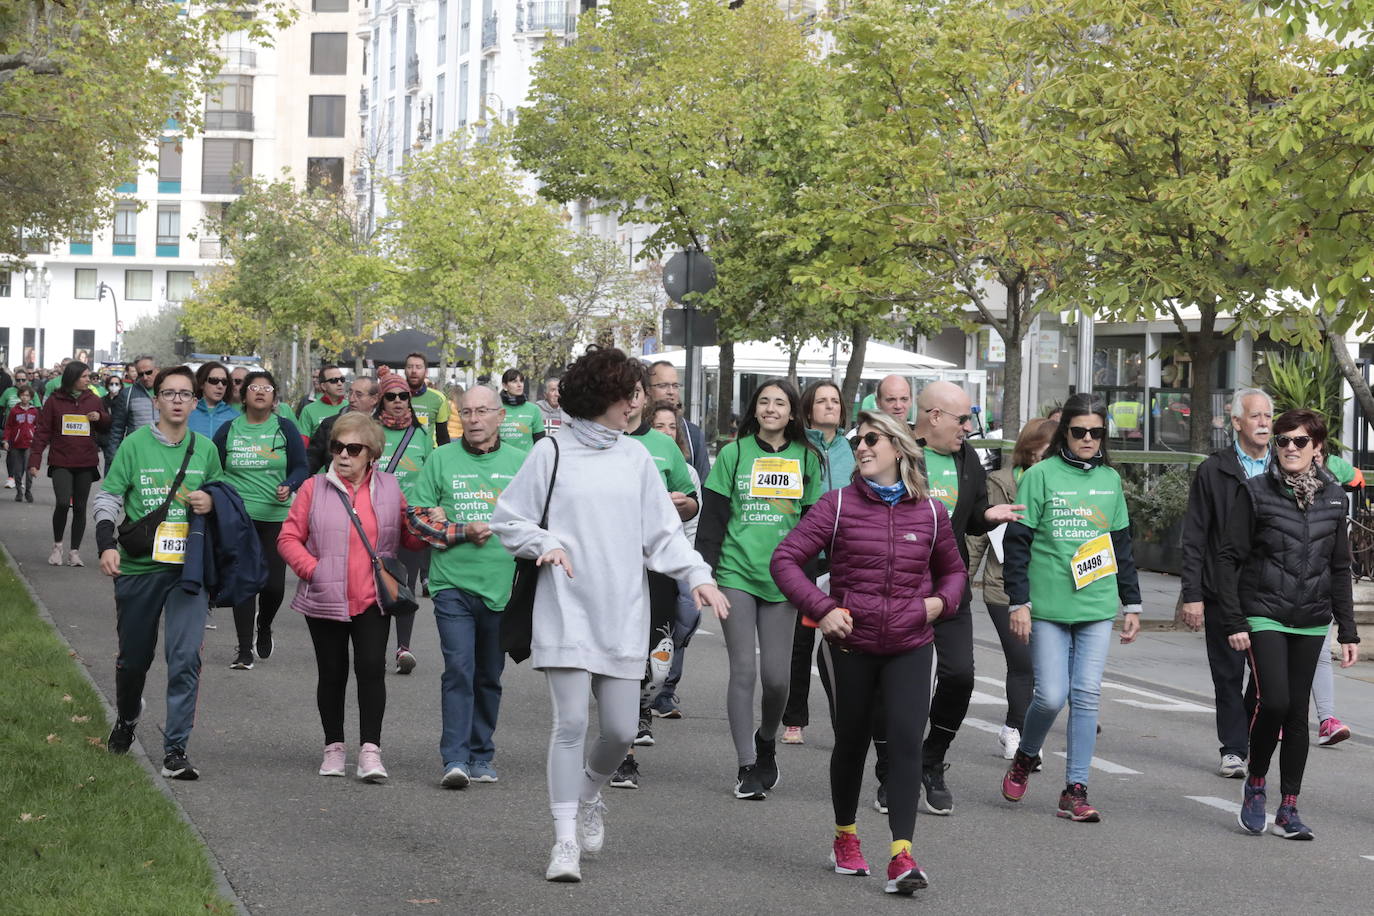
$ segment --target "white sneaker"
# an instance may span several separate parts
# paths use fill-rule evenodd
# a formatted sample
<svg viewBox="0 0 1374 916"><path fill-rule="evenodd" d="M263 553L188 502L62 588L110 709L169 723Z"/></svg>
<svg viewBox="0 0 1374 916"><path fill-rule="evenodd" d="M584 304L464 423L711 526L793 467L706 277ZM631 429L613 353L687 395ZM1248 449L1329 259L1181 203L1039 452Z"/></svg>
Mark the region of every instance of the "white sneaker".
<svg viewBox="0 0 1374 916"><path fill-rule="evenodd" d="M603 848L605 836L604 814L607 808L602 797L599 793L594 801L579 801L577 821L577 837L579 848L590 854L596 854Z"/></svg>
<svg viewBox="0 0 1374 916"><path fill-rule="evenodd" d="M8 477L4 487L6 489L15 489L15 481L13 477Z"/></svg>
<svg viewBox="0 0 1374 916"><path fill-rule="evenodd" d="M61 543L55 543L48 559L48 565L59 566L63 566L63 548Z"/></svg>
<svg viewBox="0 0 1374 916"><path fill-rule="evenodd" d="M1003 726L999 734L999 740L1002 750L1002 755L1004 759L1010 760L1014 758L1016 750L1019 748L1020 734L1018 729L1007 726Z"/></svg>
<svg viewBox="0 0 1374 916"><path fill-rule="evenodd" d="M546 880L557 882L580 882L580 850L576 840L564 840L555 843L551 853L550 861L546 871Z"/></svg>
<svg viewBox="0 0 1374 916"><path fill-rule="evenodd" d="M1239 756L1232 754L1223 754L1216 775L1226 778L1242 778L1246 776L1246 761Z"/></svg>
<svg viewBox="0 0 1374 916"><path fill-rule="evenodd" d="M70 550L68 556L68 565L72 567L84 567L84 564L77 550Z"/></svg>

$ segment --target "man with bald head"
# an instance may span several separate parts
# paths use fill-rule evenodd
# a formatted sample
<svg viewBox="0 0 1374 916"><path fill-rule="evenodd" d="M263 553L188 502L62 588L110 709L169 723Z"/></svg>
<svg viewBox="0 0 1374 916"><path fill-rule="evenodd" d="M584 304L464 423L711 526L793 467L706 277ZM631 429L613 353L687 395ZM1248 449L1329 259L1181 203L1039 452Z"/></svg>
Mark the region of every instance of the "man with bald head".
<svg viewBox="0 0 1374 916"><path fill-rule="evenodd" d="M433 546L429 582L444 663L441 685L442 729L439 748L444 771L439 783L446 788L461 789L473 782L496 783L493 737L500 705L503 658L499 639L500 616L510 597L515 561L492 536L489 525L496 501L523 464L527 452L500 440L500 427L507 414L495 390L478 384L464 394L459 413L464 428L460 440L438 447L426 461L412 493L415 505L409 512L411 529Z"/></svg>
<svg viewBox="0 0 1374 916"><path fill-rule="evenodd" d="M937 381L924 386L917 399L917 415L913 431L924 452L925 468L930 493L945 505L964 564L968 564L966 535L982 535L1004 522L1019 520L1023 506L988 506L986 474L973 448L967 443L972 415L969 394L951 382ZM929 813L948 816L953 810L953 798L945 783L946 753L966 714L974 684L973 629L970 605L971 593L967 586L956 613L942 615L934 625L937 660L937 680L929 711L930 728L923 746L922 765L923 808ZM875 807L885 808L886 747L884 719L875 715L874 741L878 756L879 799ZM879 406L889 413L901 408L901 389L890 390L892 410L887 407L880 387Z"/></svg>
<svg viewBox="0 0 1374 916"><path fill-rule="evenodd" d="M893 417L903 424L909 424L912 396L910 383L903 376L892 374L882 379L877 389L876 404L879 410Z"/></svg>

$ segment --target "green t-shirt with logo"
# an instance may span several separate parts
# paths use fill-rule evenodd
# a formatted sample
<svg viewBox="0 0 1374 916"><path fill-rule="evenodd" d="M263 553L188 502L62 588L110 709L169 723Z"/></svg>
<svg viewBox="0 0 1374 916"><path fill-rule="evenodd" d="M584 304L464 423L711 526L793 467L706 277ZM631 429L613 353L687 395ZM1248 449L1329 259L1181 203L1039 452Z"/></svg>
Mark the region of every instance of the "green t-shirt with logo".
<svg viewBox="0 0 1374 916"><path fill-rule="evenodd" d="M295 413L288 403L282 401L277 403L274 409L275 414L289 420L299 428L298 420ZM242 405L236 405L241 409Z"/></svg>
<svg viewBox="0 0 1374 916"><path fill-rule="evenodd" d="M704 487L731 499L731 511L716 570L717 583L722 587L736 588L769 603L785 601L768 568L775 548L799 521L802 508L814 504L825 490L818 454L795 441L776 453L765 449L754 436L726 444L712 467Z"/></svg>
<svg viewBox="0 0 1374 916"><path fill-rule="evenodd" d="M280 502L276 498L276 490L287 478L287 443L278 417L272 416L262 423L252 424L245 415L238 415L229 422L225 447L223 480L231 484L243 500L248 515L256 521L279 522L286 520L291 501Z"/></svg>
<svg viewBox="0 0 1374 916"><path fill-rule="evenodd" d="M504 443L509 443L520 449L527 451L533 447L533 435L546 432L542 412L538 406L528 401L518 406L503 405L506 415L499 428L500 439Z"/></svg>
<svg viewBox="0 0 1374 916"><path fill-rule="evenodd" d="M685 459L680 449L672 439L660 431L650 428L642 435L630 434L631 440L638 442L648 450L664 480L668 492L680 492L689 496L695 496L695 487Z"/></svg>
<svg viewBox="0 0 1374 916"><path fill-rule="evenodd" d="M393 468L392 461L408 429L396 429L384 428L385 445L382 456L377 465L381 470L389 470L396 478L407 501L412 501L412 488L427 460L434 449L432 440L423 428L415 429L403 453Z"/></svg>
<svg viewBox="0 0 1374 916"><path fill-rule="evenodd" d="M442 508L451 523L463 525L473 522L490 523L497 499L521 467L527 453L503 442L495 451L480 455L469 453L460 440L441 446L429 457L414 484L411 502L417 506ZM502 611L509 600L515 561L494 535L481 546L465 542L444 549L430 551L430 586L432 594L447 588L458 588L478 596L493 610Z"/></svg>
<svg viewBox="0 0 1374 916"><path fill-rule="evenodd" d="M958 470L954 456L943 454L927 446L924 450L928 487L932 496L940 500L945 506L948 513L952 516L959 497L959 481Z"/></svg>
<svg viewBox="0 0 1374 916"><path fill-rule="evenodd" d="M195 445L183 482L169 506L166 521L175 524L189 523L190 514L185 495L222 476L222 468L217 447L209 437L189 431L177 446L165 445L157 439L151 426L143 426L123 440L102 484L102 489L123 499L126 519L135 521L160 507L177 475L189 443L194 439ZM130 558L121 546L121 574L138 575L174 568L176 564L154 560L150 557Z"/></svg>
<svg viewBox="0 0 1374 916"><path fill-rule="evenodd" d="M1074 558L1086 542L1130 526L1119 473L1104 465L1085 471L1071 465L1054 455L1028 468L1018 484L1017 499L1026 506L1023 523L1034 531L1028 574L1033 618L1068 624L1115 618L1119 605L1117 576L1111 573L1075 589Z"/></svg>
<svg viewBox="0 0 1374 916"><path fill-rule="evenodd" d="M307 437L311 436L323 420L327 417L341 412L349 407L347 399L342 400L339 404L329 405L321 398L312 401L303 407L299 415L298 427L303 435Z"/></svg>
<svg viewBox="0 0 1374 916"><path fill-rule="evenodd" d="M423 394L417 395L412 394L411 405L417 418L427 432L432 443L437 442L437 426L448 422L450 411L448 401L439 391L427 386Z"/></svg>

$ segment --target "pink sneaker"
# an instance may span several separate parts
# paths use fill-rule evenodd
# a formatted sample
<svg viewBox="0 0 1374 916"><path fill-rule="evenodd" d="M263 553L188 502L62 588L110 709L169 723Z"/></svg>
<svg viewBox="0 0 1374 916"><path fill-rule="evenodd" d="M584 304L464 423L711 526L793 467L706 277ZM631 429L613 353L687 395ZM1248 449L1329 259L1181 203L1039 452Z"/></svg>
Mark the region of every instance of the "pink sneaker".
<svg viewBox="0 0 1374 916"><path fill-rule="evenodd" d="M1040 761L1039 757L1029 757L1018 749L1014 751L1013 760L1002 780L1002 794L1008 801L1019 802L1027 791L1029 777L1036 768Z"/></svg>
<svg viewBox="0 0 1374 916"><path fill-rule="evenodd" d="M1060 817L1068 818L1074 821L1081 822L1096 823L1100 821L1100 813L1087 801L1086 786L1080 783L1075 783L1067 786L1061 795L1056 813Z"/></svg>
<svg viewBox="0 0 1374 916"><path fill-rule="evenodd" d="M388 774L381 760L379 747L372 743L365 743L360 747L357 766L357 775L359 779L372 783L378 783L383 782L388 778Z"/></svg>
<svg viewBox="0 0 1374 916"><path fill-rule="evenodd" d="M887 872L888 878L884 889L886 893L910 895L916 890L928 887L928 877L907 851L903 851L890 860Z"/></svg>
<svg viewBox="0 0 1374 916"><path fill-rule="evenodd" d="M1347 739L1352 735L1350 729L1336 717L1332 716L1321 721L1318 734L1318 745L1323 746L1333 746Z"/></svg>
<svg viewBox="0 0 1374 916"><path fill-rule="evenodd" d="M868 864L862 855L859 838L856 834L846 832L838 835L834 840L831 859L836 874L859 876L868 876L870 872Z"/></svg>
<svg viewBox="0 0 1374 916"><path fill-rule="evenodd" d="M345 776L346 760L346 749L344 743L340 742L328 744L324 749L323 759L318 774L322 776L339 777Z"/></svg>
<svg viewBox="0 0 1374 916"><path fill-rule="evenodd" d="M798 726L788 726L784 730L781 740L782 744L795 745L804 745L804 741L803 728Z"/></svg>

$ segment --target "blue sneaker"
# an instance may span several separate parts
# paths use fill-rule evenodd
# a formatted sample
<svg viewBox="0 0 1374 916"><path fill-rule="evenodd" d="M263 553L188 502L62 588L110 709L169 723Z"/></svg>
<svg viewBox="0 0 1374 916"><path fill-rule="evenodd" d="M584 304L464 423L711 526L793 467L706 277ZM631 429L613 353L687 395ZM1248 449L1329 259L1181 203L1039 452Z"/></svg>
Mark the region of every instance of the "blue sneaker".
<svg viewBox="0 0 1374 916"><path fill-rule="evenodd" d="M1314 836L1312 830L1301 821L1295 804L1281 804L1277 812L1271 831L1274 835L1287 839L1298 840L1312 840Z"/></svg>
<svg viewBox="0 0 1374 916"><path fill-rule="evenodd" d="M1238 817L1239 825L1252 835L1260 835L1264 832L1266 821L1266 796L1265 781L1263 777L1250 777L1245 780L1241 807Z"/></svg>
<svg viewBox="0 0 1374 916"><path fill-rule="evenodd" d="M467 769L473 783L498 783L498 774L490 761L483 761L473 760L468 762Z"/></svg>

